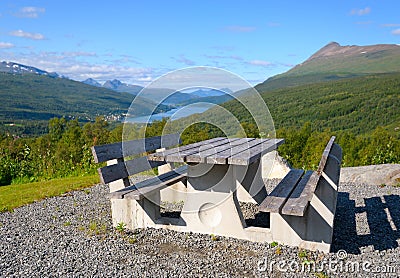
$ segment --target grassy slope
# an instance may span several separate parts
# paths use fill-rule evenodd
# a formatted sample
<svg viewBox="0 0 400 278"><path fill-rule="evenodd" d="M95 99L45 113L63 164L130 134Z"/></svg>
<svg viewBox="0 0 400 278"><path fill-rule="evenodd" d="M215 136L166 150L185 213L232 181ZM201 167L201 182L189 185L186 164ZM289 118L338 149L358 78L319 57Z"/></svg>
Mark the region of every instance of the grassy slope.
<svg viewBox="0 0 400 278"><path fill-rule="evenodd" d="M323 57L312 59L301 64L282 74L277 75L256 86L257 90L261 92L285 87L302 85L334 80L374 74L400 72L400 53L399 49L388 49L367 53L361 53L358 55L347 56Z"/></svg>
<svg viewBox="0 0 400 278"><path fill-rule="evenodd" d="M5 211L11 211L15 208L49 197L60 195L70 191L77 190L89 187L99 182L99 178L97 174L92 176L76 177L55 179L47 181L22 184L16 184L0 187L0 212Z"/></svg>

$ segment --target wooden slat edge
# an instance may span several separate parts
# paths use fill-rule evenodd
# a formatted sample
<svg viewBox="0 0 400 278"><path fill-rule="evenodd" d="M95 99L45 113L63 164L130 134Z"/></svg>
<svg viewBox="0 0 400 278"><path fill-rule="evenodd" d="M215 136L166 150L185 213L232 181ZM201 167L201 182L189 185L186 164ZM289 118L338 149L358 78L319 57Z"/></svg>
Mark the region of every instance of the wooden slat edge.
<svg viewBox="0 0 400 278"><path fill-rule="evenodd" d="M103 167L98 169L98 171L102 184L107 184L114 181L125 178L129 176L125 166L124 162L119 162L119 163Z"/></svg>
<svg viewBox="0 0 400 278"><path fill-rule="evenodd" d="M123 199L125 195L142 187L150 186L155 183L159 182L159 179L163 179L164 178L166 179L172 175L174 175L177 173L180 175L186 176L187 174L187 165L185 165L168 172L148 179L140 182L135 185L130 186L119 190L108 194L109 199L110 198L117 199Z"/></svg>
<svg viewBox="0 0 400 278"><path fill-rule="evenodd" d="M120 142L118 143L109 144L93 146L91 149L92 149L92 153L94 157L96 163L98 163L108 161L114 159L122 158L123 156L122 147L122 143Z"/></svg>
<svg viewBox="0 0 400 278"><path fill-rule="evenodd" d="M282 214L289 215L299 216L303 216L308 204L311 200L314 190L319 179L315 171L310 171L306 172L293 191L285 204L282 208Z"/></svg>
<svg viewBox="0 0 400 278"><path fill-rule="evenodd" d="M151 151L164 147L170 147L176 145L178 145L182 142L179 134L168 134L164 135L147 138L133 140L120 142L111 144L100 145L91 147L92 153L96 163L102 162L127 156L134 155L146 152Z"/></svg>
<svg viewBox="0 0 400 278"><path fill-rule="evenodd" d="M268 212L279 213L281 209L294 189L296 184L297 184L304 172L302 169L292 169L279 183L274 189L264 200L259 207L259 211L264 212ZM286 196L279 196L283 194L281 192L284 188L286 184L292 187L289 191ZM281 203L277 207L273 207L269 206L274 202Z"/></svg>
<svg viewBox="0 0 400 278"><path fill-rule="evenodd" d="M161 179L157 182L151 185L144 187L137 188L136 190L132 191L129 193L124 195L124 198L129 199L139 200L143 199L146 195L150 194L157 190L161 190L168 186L182 180L187 178L186 174L182 174L176 173L175 174L170 176L170 177L163 179Z"/></svg>
<svg viewBox="0 0 400 278"><path fill-rule="evenodd" d="M317 171L317 174L320 175L321 175L323 170L324 170L325 166L329 153L330 152L333 145L334 141L336 138L335 136L332 136L329 141L323 152L322 157L319 164Z"/></svg>

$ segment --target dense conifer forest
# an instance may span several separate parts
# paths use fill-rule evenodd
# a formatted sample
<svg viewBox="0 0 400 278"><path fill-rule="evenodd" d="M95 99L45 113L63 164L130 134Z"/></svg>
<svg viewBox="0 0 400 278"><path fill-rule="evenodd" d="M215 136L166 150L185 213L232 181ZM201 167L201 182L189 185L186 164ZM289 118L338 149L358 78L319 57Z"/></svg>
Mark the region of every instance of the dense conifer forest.
<svg viewBox="0 0 400 278"><path fill-rule="evenodd" d="M343 148L343 166L353 166L388 163L400 163L400 73L379 74L274 90L260 93L270 110L276 129L276 137L285 139L285 144L279 147L278 152L296 168L315 169L320 158L323 148L331 135L337 136L337 141ZM2 126L0 134L0 185L50 179L56 177L75 176L95 173L97 166L92 161L90 146L121 141L124 125L107 121L102 116L91 122L81 122L76 119L70 120L58 116L47 121L31 121L25 125L30 131L23 138L13 134L13 128L21 128L17 126ZM130 129L129 139L154 136L184 130L181 136L184 144L226 135L218 127L202 122L192 125L198 115L175 121L164 129L169 120L156 121L146 126L133 124ZM236 136L261 137L267 136L260 132L246 109L234 100L222 105L240 121L245 133ZM204 117L213 118L224 117L212 109L207 111Z"/></svg>

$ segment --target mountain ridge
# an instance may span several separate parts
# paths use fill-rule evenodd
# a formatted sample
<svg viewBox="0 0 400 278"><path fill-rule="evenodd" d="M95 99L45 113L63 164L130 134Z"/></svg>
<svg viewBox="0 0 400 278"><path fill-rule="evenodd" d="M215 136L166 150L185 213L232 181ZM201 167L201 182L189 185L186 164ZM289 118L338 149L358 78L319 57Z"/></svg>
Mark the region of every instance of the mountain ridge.
<svg viewBox="0 0 400 278"><path fill-rule="evenodd" d="M32 74L48 76L54 78L66 78L66 77L55 72L48 72L44 70L39 69L35 67L21 64L14 62L6 61L2 61L0 64L0 72L2 72L14 74Z"/></svg>
<svg viewBox="0 0 400 278"><path fill-rule="evenodd" d="M256 89L262 92L282 88L328 81L346 78L350 78L372 74L400 72L400 46L396 44L381 44L362 46L352 45L342 46L336 42L331 42L320 49L303 62L295 66L286 72L269 78L260 84L256 85Z"/></svg>

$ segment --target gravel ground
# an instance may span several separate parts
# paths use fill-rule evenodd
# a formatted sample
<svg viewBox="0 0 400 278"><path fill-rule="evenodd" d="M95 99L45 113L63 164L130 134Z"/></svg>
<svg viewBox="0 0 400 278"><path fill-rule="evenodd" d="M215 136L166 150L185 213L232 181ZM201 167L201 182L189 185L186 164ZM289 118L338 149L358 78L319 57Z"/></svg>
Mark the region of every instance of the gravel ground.
<svg viewBox="0 0 400 278"><path fill-rule="evenodd" d="M102 185L52 198L16 209L13 213L0 213L0 277L400 277L400 188L372 186L357 184L341 184L335 222L333 252L329 254L300 250L296 248L265 243L257 243L229 238L161 230L149 229L119 232L112 228L109 201L106 196L107 187ZM247 204L242 207L248 223L258 223L260 218L253 206ZM302 264L311 268L301 270Z"/></svg>

